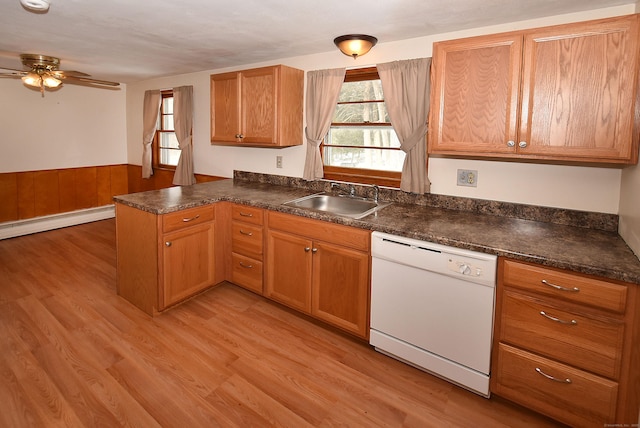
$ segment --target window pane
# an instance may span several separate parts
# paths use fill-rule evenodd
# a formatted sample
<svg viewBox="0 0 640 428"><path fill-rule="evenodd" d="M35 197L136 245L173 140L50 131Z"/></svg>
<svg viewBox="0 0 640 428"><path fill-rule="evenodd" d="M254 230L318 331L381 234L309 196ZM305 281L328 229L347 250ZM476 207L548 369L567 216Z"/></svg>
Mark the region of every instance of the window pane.
<svg viewBox="0 0 640 428"><path fill-rule="evenodd" d="M325 145L324 161L324 165L345 167L360 168L376 170L395 171L400 172L404 161L405 153L400 150L353 148L331 147Z"/></svg>
<svg viewBox="0 0 640 428"><path fill-rule="evenodd" d="M337 102L361 101L384 100L383 95L381 81L379 80L365 80L367 81L345 82L342 85L340 94Z"/></svg>
<svg viewBox="0 0 640 428"><path fill-rule="evenodd" d="M163 98L162 105L162 113L167 114L173 114L173 97L166 97L168 98Z"/></svg>
<svg viewBox="0 0 640 428"><path fill-rule="evenodd" d="M335 126L330 128L325 144L330 145L370 146L381 147L389 147L400 148L400 143L395 132L392 127L341 127Z"/></svg>
<svg viewBox="0 0 640 428"><path fill-rule="evenodd" d="M332 122L337 123L389 123L390 121L384 102L375 102L371 103L341 104L337 105Z"/></svg>
<svg viewBox="0 0 640 428"><path fill-rule="evenodd" d="M394 130L390 127L332 127L326 139L324 150L324 165L392 171L401 171L405 155L400 149L400 143ZM332 145L348 146L352 147L332 147ZM380 147L380 149L372 148L364 148L364 146L373 147Z"/></svg>
<svg viewBox="0 0 640 428"><path fill-rule="evenodd" d="M173 149L160 149L160 164L168 165L177 166L181 151Z"/></svg>
<svg viewBox="0 0 640 428"><path fill-rule="evenodd" d="M160 148L174 148L178 149L179 148L179 144L176 136L174 132L160 132L159 145Z"/></svg>
<svg viewBox="0 0 640 428"><path fill-rule="evenodd" d="M163 125L162 129L165 130L174 130L174 126L173 115L163 115L162 117L163 121Z"/></svg>

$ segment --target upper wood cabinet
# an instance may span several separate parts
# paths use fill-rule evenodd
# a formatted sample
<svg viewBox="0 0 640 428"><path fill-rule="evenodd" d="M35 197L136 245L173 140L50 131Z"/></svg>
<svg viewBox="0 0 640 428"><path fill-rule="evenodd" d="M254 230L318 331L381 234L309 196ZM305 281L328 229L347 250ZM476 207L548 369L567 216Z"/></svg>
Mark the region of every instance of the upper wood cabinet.
<svg viewBox="0 0 640 428"><path fill-rule="evenodd" d="M303 117L303 93L304 71L280 65L247 70L211 75L211 144L263 147L280 147L301 145L303 137L302 131Z"/></svg>
<svg viewBox="0 0 640 428"><path fill-rule="evenodd" d="M640 121L636 109L640 99L638 92L639 58L639 25L638 14L621 17L443 42L434 43L429 142L429 152L433 154L490 157L504 157L588 163L637 164Z"/></svg>

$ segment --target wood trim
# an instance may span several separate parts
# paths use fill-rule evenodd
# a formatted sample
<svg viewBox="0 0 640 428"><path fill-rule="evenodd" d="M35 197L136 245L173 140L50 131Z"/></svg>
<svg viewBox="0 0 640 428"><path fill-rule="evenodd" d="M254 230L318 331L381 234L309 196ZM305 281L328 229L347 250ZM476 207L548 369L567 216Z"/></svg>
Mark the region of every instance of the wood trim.
<svg viewBox="0 0 640 428"><path fill-rule="evenodd" d="M0 222L8 222L114 204L113 197L117 195L164 188L172 186L174 171L155 169L151 179L142 179L141 166L124 164L17 172L0 173ZM196 174L197 183L223 179L223 177Z"/></svg>
<svg viewBox="0 0 640 428"><path fill-rule="evenodd" d="M375 184L388 187L399 188L401 179L401 173L397 172L377 170L369 170L357 168L350 168L330 166L324 165L324 178L328 180L342 181L349 182L367 184Z"/></svg>
<svg viewBox="0 0 640 428"><path fill-rule="evenodd" d="M141 166L128 164L127 166L128 193L133 193L151 190L157 190L174 186L172 182L174 177L175 171L161 168L154 168L154 173L150 178L144 179L142 177L142 170ZM225 177L213 176L201 174L195 174L196 182L199 183L225 179Z"/></svg>

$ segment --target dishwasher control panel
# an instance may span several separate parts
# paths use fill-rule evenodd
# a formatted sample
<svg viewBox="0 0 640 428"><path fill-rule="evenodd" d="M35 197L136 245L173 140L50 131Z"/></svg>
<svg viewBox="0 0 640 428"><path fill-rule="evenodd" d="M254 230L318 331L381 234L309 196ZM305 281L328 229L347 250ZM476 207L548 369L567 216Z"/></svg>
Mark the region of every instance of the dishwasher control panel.
<svg viewBox="0 0 640 428"><path fill-rule="evenodd" d="M482 268L473 264L466 260L458 260L450 257L448 259L447 266L450 271L458 273L467 276L479 277L482 276Z"/></svg>
<svg viewBox="0 0 640 428"><path fill-rule="evenodd" d="M375 231L372 234L371 250L373 258L379 258L398 263L418 269L432 272L472 282L489 286L495 286L497 267L497 256L478 252L405 237L397 236Z"/></svg>

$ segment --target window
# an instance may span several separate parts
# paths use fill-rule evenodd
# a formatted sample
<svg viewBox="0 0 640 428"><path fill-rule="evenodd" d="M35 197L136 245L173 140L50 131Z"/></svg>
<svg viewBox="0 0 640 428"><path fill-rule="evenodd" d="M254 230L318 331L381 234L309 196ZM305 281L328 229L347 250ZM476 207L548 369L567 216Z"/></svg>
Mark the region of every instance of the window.
<svg viewBox="0 0 640 428"><path fill-rule="evenodd" d="M400 143L392 126L385 106L381 82L375 67L362 69L347 70L329 132L322 146L322 152L325 178L330 179L398 187L405 154L400 148Z"/></svg>
<svg viewBox="0 0 640 428"><path fill-rule="evenodd" d="M173 111L173 103L174 99L172 90L166 90L161 92L162 100L158 117L157 127L153 147L153 167L160 168L175 169L178 163L180 152L179 144L174 130Z"/></svg>

